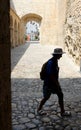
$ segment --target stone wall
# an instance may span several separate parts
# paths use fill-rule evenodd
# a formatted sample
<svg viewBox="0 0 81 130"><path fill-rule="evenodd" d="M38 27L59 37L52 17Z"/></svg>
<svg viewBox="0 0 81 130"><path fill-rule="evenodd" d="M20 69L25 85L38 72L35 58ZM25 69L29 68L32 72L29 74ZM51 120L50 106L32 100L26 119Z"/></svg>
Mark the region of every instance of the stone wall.
<svg viewBox="0 0 81 130"><path fill-rule="evenodd" d="M0 130L11 130L11 90L10 75L10 27L9 29L10 25L9 9L10 10L9 0L0 0L0 6L1 4L0 11Z"/></svg>
<svg viewBox="0 0 81 130"><path fill-rule="evenodd" d="M81 55L81 0L68 0L67 3L66 17L65 22L65 46L67 47L65 47L73 58L76 63L80 65Z"/></svg>
<svg viewBox="0 0 81 130"><path fill-rule="evenodd" d="M20 17L19 17L15 11L15 9L14 11L11 7L10 10L10 35L11 43L11 47L15 47L19 45L24 43L25 40L24 35L24 25L22 25Z"/></svg>

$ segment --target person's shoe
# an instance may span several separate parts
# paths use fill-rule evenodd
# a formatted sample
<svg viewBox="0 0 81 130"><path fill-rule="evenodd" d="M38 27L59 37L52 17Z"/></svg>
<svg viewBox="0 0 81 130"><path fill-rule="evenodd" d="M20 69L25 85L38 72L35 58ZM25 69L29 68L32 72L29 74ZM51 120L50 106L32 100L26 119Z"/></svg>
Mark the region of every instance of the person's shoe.
<svg viewBox="0 0 81 130"><path fill-rule="evenodd" d="M71 112L65 112L60 114L62 115L60 116L65 117L70 117L71 116Z"/></svg>

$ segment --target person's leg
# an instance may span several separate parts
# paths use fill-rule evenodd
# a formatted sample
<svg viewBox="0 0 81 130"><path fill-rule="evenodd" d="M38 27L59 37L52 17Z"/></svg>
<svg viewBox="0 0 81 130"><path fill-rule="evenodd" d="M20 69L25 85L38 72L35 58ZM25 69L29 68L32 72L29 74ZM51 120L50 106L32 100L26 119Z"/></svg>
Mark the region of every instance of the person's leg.
<svg viewBox="0 0 81 130"><path fill-rule="evenodd" d="M41 101L37 110L38 111L40 111L45 103L50 97L51 93L49 89L48 90L48 86L43 85L43 97L44 97Z"/></svg>
<svg viewBox="0 0 81 130"><path fill-rule="evenodd" d="M41 101L40 103L37 111L40 111L45 103L50 97L51 93L49 89L48 90L48 86L43 85L43 97L44 97Z"/></svg>
<svg viewBox="0 0 81 130"><path fill-rule="evenodd" d="M71 112L65 112L64 107L63 95L62 91L60 91L56 94L58 95L59 103L61 111L61 115L62 117L67 116L71 116Z"/></svg>
<svg viewBox="0 0 81 130"><path fill-rule="evenodd" d="M44 97L41 101L40 103L37 111L40 111L45 103L49 98L50 97Z"/></svg>
<svg viewBox="0 0 81 130"><path fill-rule="evenodd" d="M61 111L61 115L65 112L64 107L63 95L62 91L61 91L57 93L58 97L58 99Z"/></svg>

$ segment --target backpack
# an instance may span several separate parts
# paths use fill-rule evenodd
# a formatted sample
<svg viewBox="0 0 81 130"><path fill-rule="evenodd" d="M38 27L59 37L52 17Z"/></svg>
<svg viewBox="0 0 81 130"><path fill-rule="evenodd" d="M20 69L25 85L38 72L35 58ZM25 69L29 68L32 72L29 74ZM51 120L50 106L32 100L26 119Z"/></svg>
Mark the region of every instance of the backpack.
<svg viewBox="0 0 81 130"><path fill-rule="evenodd" d="M45 79L46 75L46 67L48 62L45 62L42 66L40 74L40 79L43 80Z"/></svg>

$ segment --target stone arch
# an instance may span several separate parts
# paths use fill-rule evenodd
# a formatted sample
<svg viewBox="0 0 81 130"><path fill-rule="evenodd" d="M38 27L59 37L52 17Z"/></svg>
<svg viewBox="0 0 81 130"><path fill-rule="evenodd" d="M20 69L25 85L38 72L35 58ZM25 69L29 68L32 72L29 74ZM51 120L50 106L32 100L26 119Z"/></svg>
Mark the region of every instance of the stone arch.
<svg viewBox="0 0 81 130"><path fill-rule="evenodd" d="M17 44L17 21L15 19L14 26L14 43L16 47Z"/></svg>
<svg viewBox="0 0 81 130"><path fill-rule="evenodd" d="M10 17L10 27L13 27L13 18L11 14Z"/></svg>
<svg viewBox="0 0 81 130"><path fill-rule="evenodd" d="M34 21L38 23L39 25L40 38L41 40L41 27L42 17L40 15L32 13L31 13L24 15L21 19L21 20L24 24L25 25L30 21Z"/></svg>
<svg viewBox="0 0 81 130"><path fill-rule="evenodd" d="M39 23L41 23L42 17L39 15L32 13L30 13L25 15L21 18L25 23L31 21L29 20L33 20Z"/></svg>
<svg viewBox="0 0 81 130"><path fill-rule="evenodd" d="M20 24L18 22L18 42L20 45Z"/></svg>
<svg viewBox="0 0 81 130"><path fill-rule="evenodd" d="M13 45L13 18L11 14L10 17L10 36L11 40L10 38L11 42L11 48Z"/></svg>

